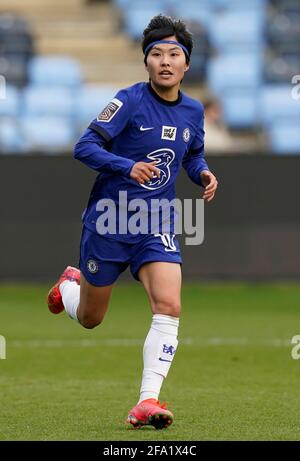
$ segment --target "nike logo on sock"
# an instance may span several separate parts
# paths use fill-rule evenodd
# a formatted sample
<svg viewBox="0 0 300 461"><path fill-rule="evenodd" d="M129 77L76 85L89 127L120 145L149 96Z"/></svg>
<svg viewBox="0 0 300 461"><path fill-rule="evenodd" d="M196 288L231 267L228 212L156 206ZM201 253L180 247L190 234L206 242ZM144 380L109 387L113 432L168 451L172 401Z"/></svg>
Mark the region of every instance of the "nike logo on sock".
<svg viewBox="0 0 300 461"><path fill-rule="evenodd" d="M140 126L140 131L146 131L154 129L154 127L151 127L145 128L142 126L144 125Z"/></svg>
<svg viewBox="0 0 300 461"><path fill-rule="evenodd" d="M160 361L171 362L169 363L173 362L171 360L167 360L162 358L159 358Z"/></svg>

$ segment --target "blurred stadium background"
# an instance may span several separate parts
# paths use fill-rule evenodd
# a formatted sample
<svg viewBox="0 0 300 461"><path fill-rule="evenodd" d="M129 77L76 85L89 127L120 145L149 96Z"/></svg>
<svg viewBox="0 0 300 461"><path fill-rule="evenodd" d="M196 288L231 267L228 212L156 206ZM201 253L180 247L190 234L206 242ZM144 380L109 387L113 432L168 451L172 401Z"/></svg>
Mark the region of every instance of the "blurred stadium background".
<svg viewBox="0 0 300 461"><path fill-rule="evenodd" d="M0 360L1 407L0 418L0 439L61 439L148 440L247 439L299 439L299 364L290 357L290 338L299 332L300 216L299 212L300 120L299 88L292 98L292 77L300 74L300 0L62 0L0 0L0 101L0 333L7 339L7 360ZM147 79L140 44L141 33L151 17L160 12L187 20L195 39L191 68L184 82L184 91L204 102L207 158L220 183L216 200L205 208L205 241L200 247L182 246L184 279L183 298L184 314L181 324L181 347L161 397L169 399L178 418L168 432L161 434L124 432L122 421L137 396L141 367L141 348L150 322L150 313L140 284L128 284L131 275L124 274L114 295L104 328L88 331L79 328L65 316L49 316L44 300L49 286L67 264L77 265L81 227L80 216L86 203L95 173L72 159L72 149L81 132L120 88ZM199 189L182 174L178 179L177 195L182 198L199 198ZM186 402L192 408L189 425L185 422Z"/></svg>
<svg viewBox="0 0 300 461"><path fill-rule="evenodd" d="M69 151L82 130L118 89L146 78L139 42L144 28L152 16L161 12L186 20L195 38L192 66L186 77L184 87L192 96L201 98L206 106L207 152L240 153L270 152L278 154L300 153L300 134L299 130L300 104L291 98L292 76L300 72L300 6L298 0L187 0L183 2L175 0L113 0L109 1L67 0L63 2L46 0L2 0L0 7L0 75L4 76L7 82L6 97L0 104L0 153L45 153Z"/></svg>
<svg viewBox="0 0 300 461"><path fill-rule="evenodd" d="M35 0L2 0L0 7L0 73L6 81L6 97L0 100L0 140L1 246L2 262L0 276L2 280L50 280L65 263L77 264L81 213L84 208L95 173L72 160L73 145L86 127L120 88L147 79L140 44L142 32L151 17L161 12L185 19L194 35L195 44L191 66L184 83L184 91L204 102L205 109L206 152L209 164L220 180L218 199L205 210L205 243L199 247L183 247L185 275L189 277L263 280L297 278L299 274L299 249L298 176L300 157L300 93L291 78L300 74L300 4L298 0L158 0ZM184 176L180 176L177 191L179 198L199 197L199 190ZM62 198L71 195L67 207Z"/></svg>

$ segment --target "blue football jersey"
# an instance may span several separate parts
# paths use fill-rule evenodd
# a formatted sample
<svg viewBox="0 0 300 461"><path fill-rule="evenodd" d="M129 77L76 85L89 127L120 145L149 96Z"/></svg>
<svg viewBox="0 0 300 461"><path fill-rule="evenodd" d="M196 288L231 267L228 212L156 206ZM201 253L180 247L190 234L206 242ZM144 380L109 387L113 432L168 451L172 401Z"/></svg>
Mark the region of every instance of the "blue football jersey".
<svg viewBox="0 0 300 461"><path fill-rule="evenodd" d="M177 100L170 102L163 99L154 91L149 83L142 82L121 90L100 114L91 123L79 140L75 147L75 157L99 172L94 184L83 218L84 225L93 232L97 232L97 220L104 211L99 205L99 201L105 199L115 204L116 227L114 231L108 233L107 237L125 241L136 242L143 236L121 232L120 216L126 216L119 211L123 204L119 200L121 190L126 203L134 199L143 199L149 206L148 210L151 210L151 199L166 199L170 201L175 198L175 182L181 167L185 168L189 176L196 184L201 185L200 173L204 170L209 170L204 155L203 105L180 91ZM134 162L150 162L157 159L156 167L160 169L160 177L155 177L143 184L139 184L129 176ZM125 219L129 219L135 212L129 210ZM171 225L175 224L173 211L170 215Z"/></svg>

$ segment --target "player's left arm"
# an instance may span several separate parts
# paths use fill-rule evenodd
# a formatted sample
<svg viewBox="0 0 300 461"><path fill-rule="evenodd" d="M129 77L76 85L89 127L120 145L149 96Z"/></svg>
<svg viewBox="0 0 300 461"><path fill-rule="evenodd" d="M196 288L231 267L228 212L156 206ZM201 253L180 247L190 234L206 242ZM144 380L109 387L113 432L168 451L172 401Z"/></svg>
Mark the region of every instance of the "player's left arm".
<svg viewBox="0 0 300 461"><path fill-rule="evenodd" d="M202 107L200 122L196 135L191 145L189 150L185 155L182 162L182 165L186 171L191 180L198 185L202 186L204 188L203 199L209 203L214 197L218 186L218 182L216 176L210 171L205 159L204 146L204 128L203 130L204 120L203 109Z"/></svg>
<svg viewBox="0 0 300 461"><path fill-rule="evenodd" d="M209 169L204 157L204 151L203 147L198 149L190 150L184 157L182 164L188 175L192 181L198 185L202 186L204 189L203 197L202 197L205 201L210 202L214 197L216 190L218 186L218 182L216 177Z"/></svg>
<svg viewBox="0 0 300 461"><path fill-rule="evenodd" d="M207 170L203 170L200 174L202 184L204 188L203 199L208 202L210 202L214 197L218 186L218 182L216 177L215 176L211 171Z"/></svg>

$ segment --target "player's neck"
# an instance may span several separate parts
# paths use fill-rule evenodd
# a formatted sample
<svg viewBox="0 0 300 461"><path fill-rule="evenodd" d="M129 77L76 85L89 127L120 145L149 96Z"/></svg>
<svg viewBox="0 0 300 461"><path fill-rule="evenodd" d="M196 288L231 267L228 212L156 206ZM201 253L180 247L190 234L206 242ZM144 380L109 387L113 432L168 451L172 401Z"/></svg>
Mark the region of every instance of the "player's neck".
<svg viewBox="0 0 300 461"><path fill-rule="evenodd" d="M153 90L163 99L167 101L172 102L177 101L179 96L179 90L180 84L170 88L166 88L155 85L151 80L150 84Z"/></svg>

